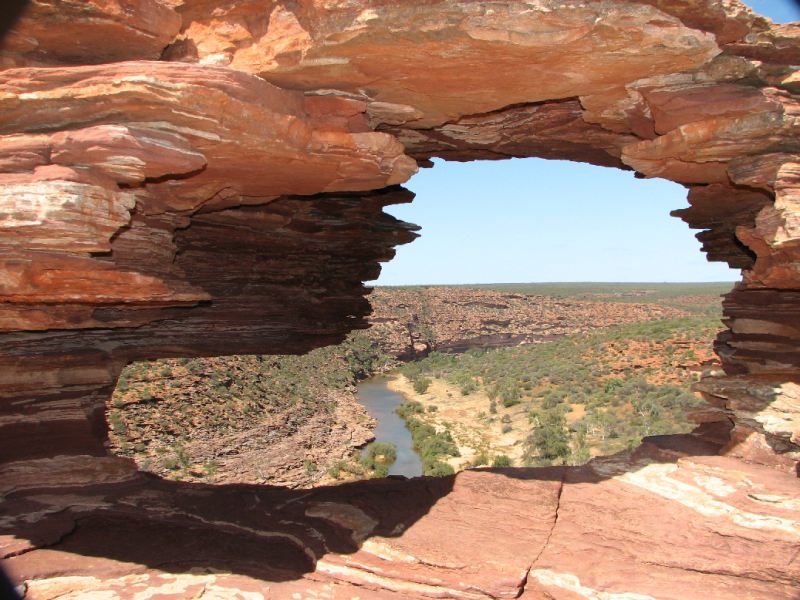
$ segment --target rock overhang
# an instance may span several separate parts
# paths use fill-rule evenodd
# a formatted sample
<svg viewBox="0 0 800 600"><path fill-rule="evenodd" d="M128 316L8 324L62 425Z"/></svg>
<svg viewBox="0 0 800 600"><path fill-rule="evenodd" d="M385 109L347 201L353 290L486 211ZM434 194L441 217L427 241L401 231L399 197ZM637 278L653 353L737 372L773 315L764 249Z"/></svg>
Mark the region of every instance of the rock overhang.
<svg viewBox="0 0 800 600"><path fill-rule="evenodd" d="M733 0L486 1L303 0L299 2L168 0L34 2L2 46L0 79L0 285L2 460L23 470L37 461L105 453L103 407L122 365L138 358L242 353L299 352L339 340L370 311L362 281L374 279L395 245L414 238L413 228L382 213L383 205L412 199L399 185L433 157L460 160L533 156L584 161L678 181L689 188L689 207L676 213L699 233L707 257L743 270L743 280L724 301L727 328L715 345L729 376L704 381L700 389L714 407L703 419L736 425L725 452L742 460L787 470L800 458L797 382L800 377L800 224L797 78L800 26L775 25Z"/></svg>
<svg viewBox="0 0 800 600"><path fill-rule="evenodd" d="M674 180L688 187L690 207L675 213L696 228L708 257L744 270L744 281L734 293L738 307L757 289L794 290L800 286L796 257L797 101L792 53L798 46L796 25L776 26L739 3L612 0L576 3L541 0L522 2L265 2L143 1L123 10L122 4L68 3L57 12L47 0L36 0L5 42L0 80L0 161L5 214L2 231L5 277L2 325L15 338L42 335L56 348L53 331L68 332L72 349L83 331L91 349L101 337L114 364L138 357L231 351L222 338L254 331L247 351L298 351L339 338L368 312L362 282L377 275L377 261L391 257L393 244L413 239L408 226L381 215L379 206L411 198L394 187L436 156L452 160L533 156L584 161ZM775 313L765 317L780 360L734 321L718 347L732 371L770 371L770 364L798 366L793 330ZM102 52L53 32L72 10L75 36L117 31L120 35ZM201 336L204 326L219 335Z"/></svg>

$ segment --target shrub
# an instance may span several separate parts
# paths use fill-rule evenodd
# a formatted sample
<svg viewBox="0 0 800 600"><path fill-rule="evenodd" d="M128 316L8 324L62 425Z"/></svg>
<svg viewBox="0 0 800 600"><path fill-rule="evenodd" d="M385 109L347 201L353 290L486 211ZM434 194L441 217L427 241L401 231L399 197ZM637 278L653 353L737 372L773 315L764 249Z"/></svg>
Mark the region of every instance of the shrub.
<svg viewBox="0 0 800 600"><path fill-rule="evenodd" d="M472 463L472 467L476 467L489 464L488 456L485 450L482 450L475 458Z"/></svg>
<svg viewBox="0 0 800 600"><path fill-rule="evenodd" d="M547 411L542 411L539 415L539 426L534 429L526 440L526 459L530 460L534 457L547 461L552 461L559 458L563 459L569 455L570 449L567 435L565 431L565 421L563 413L555 409Z"/></svg>
<svg viewBox="0 0 800 600"><path fill-rule="evenodd" d="M423 408L422 404L416 401L409 401L402 404L395 409L396 414L398 414L402 419L407 420L414 414L419 414L423 412Z"/></svg>
<svg viewBox="0 0 800 600"><path fill-rule="evenodd" d="M408 402L398 407L396 411L405 421L407 429L411 432L413 450L417 452L423 465L423 473L428 475L430 470L435 470L437 474L447 474L442 471L444 467L436 466L442 456L460 457L460 453L449 431L437 432L433 426L413 416L422 412L422 406L418 403Z"/></svg>
<svg viewBox="0 0 800 600"><path fill-rule="evenodd" d="M503 454L499 454L494 457L492 464L493 467L508 467L512 466L511 460L508 456Z"/></svg>
<svg viewBox="0 0 800 600"><path fill-rule="evenodd" d="M396 461L396 447L394 444L382 442L373 442L367 446L360 462L367 469L372 472L373 477L386 477L389 473L389 466Z"/></svg>
<svg viewBox="0 0 800 600"><path fill-rule="evenodd" d="M554 390L549 390L545 395L542 402L542 407L545 409L551 409L557 407L562 401L562 395Z"/></svg>
<svg viewBox="0 0 800 600"><path fill-rule="evenodd" d="M328 467L328 474L335 479L339 479L344 472L358 476L364 476L364 470L359 464L351 463L345 460L338 460Z"/></svg>
<svg viewBox="0 0 800 600"><path fill-rule="evenodd" d="M123 419L119 414L115 413L111 413L108 418L109 425L114 433L121 436L127 432L127 427Z"/></svg>
<svg viewBox="0 0 800 600"><path fill-rule="evenodd" d="M363 456L371 463L380 463L390 465L396 461L396 448L395 444L383 442L372 442L367 447Z"/></svg>
<svg viewBox="0 0 800 600"><path fill-rule="evenodd" d="M416 393L421 394L426 393L431 383L432 383L430 379L423 377L421 377L413 380L413 388Z"/></svg>
<svg viewBox="0 0 800 600"><path fill-rule="evenodd" d="M174 448L176 458L180 465L185 468L189 466L190 462L190 456L183 447L179 445L175 445Z"/></svg>
<svg viewBox="0 0 800 600"><path fill-rule="evenodd" d="M503 388L500 393L500 397L505 407L511 407L521 402L521 396L520 389L515 385L508 385Z"/></svg>
<svg viewBox="0 0 800 600"><path fill-rule="evenodd" d="M338 480L341 475L341 471L343 470L346 463L342 459L332 464L328 469L328 474L334 479Z"/></svg>
<svg viewBox="0 0 800 600"><path fill-rule="evenodd" d="M451 465L437 460L424 465L423 473L427 476L441 477L442 476L453 475L455 471Z"/></svg>

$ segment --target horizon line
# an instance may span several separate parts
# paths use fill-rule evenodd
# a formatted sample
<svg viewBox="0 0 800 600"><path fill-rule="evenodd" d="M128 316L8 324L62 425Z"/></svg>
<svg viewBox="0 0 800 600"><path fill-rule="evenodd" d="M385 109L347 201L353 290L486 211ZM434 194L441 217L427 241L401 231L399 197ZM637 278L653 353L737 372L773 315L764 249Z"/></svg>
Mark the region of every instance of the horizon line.
<svg viewBox="0 0 800 600"><path fill-rule="evenodd" d="M364 283L366 287L408 287L431 286L476 286L499 285L552 285L556 284L561 285L567 284L578 285L637 285L642 284L651 285L656 284L660 285L671 284L685 284L693 285L727 283L734 284L740 282L739 278L734 280L679 281L666 281L662 280L640 281L554 281L485 282L451 283L418 283L384 284L376 283L372 284Z"/></svg>

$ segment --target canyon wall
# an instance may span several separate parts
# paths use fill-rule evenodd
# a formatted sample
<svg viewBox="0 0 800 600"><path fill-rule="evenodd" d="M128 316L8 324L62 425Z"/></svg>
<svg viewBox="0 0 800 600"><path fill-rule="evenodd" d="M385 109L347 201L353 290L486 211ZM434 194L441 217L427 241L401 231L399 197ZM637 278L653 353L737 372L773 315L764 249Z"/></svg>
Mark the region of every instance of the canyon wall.
<svg viewBox="0 0 800 600"><path fill-rule="evenodd" d="M800 459L800 104L800 26L772 24L735 0L458 1L318 0L34 0L2 43L0 80L0 448L7 513L2 532L15 540L3 548L19 579L34 581L60 574L91 577L91 565L70 553L71 566L48 571L42 548L60 543L85 514L84 539L95 525L124 533L132 528L129 505L145 506L148 485L159 498L148 525L167 518L170 488L137 475L128 461L106 457L104 406L123 364L140 358L302 351L341 340L348 330L366 326L368 281L415 229L381 212L385 205L412 200L400 186L434 157L463 160L534 156L581 161L669 179L687 186L690 207L675 212L698 233L708 258L742 269L742 280L724 301L727 329L716 341L726 374L698 384L711 406L700 417L727 469L755 469L748 482L764 478L757 494L785 498ZM791 560L713 575L753 585L752 597L789 597L799 578L796 552ZM592 586L547 573L577 573L554 559L538 581L559 597L634 590L643 573L632 569L620 582L589 574ZM416 579L416 595L514 596L521 586L447 585L428 572ZM790 555L798 542L797 505L777 499L766 522L782 524L772 546L775 556ZM463 502L473 502L482 476L469 474L455 481ZM392 595L391 576L360 566L374 576L357 584ZM321 517L326 508L307 510L344 529L360 522L358 513ZM655 511L669 509L670 486L639 478L637 486L662 489ZM699 578L712 567L689 560L671 567ZM329 565L327 579L346 581L356 566ZM177 529L217 518L199 513L170 522ZM67 489L58 501L29 500L43 490ZM756 540L752 527L739 535L743 556ZM540 553L531 552L525 577L550 544L546 535ZM279 566L261 571L261 578L286 579ZM573 474L560 473L557 500ZM135 552L122 559L158 566ZM185 571L203 561L189 551ZM236 525L241 531L258 529L257 520ZM719 519L745 511L719 508ZM191 490L171 490L190 504ZM102 484L116 487L112 498L98 488ZM603 482L618 482L617 474L604 472ZM419 483L419 493L441 484ZM711 510L683 502L684 510ZM484 474L489 488L499 476ZM242 574L259 579L257 567ZM230 507L245 501L226 496Z"/></svg>

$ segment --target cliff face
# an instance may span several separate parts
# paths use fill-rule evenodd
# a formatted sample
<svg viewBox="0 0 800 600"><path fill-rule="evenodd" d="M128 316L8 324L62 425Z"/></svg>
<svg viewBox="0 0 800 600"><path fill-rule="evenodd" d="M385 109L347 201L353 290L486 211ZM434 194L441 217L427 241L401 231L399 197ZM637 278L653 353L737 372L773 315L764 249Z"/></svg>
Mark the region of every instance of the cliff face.
<svg viewBox="0 0 800 600"><path fill-rule="evenodd" d="M387 353L404 361L426 356L430 352L463 352L471 348L506 347L557 339L562 336L582 333L619 324L686 316L685 311L655 303L628 303L596 302L573 298L559 298L551 296L468 287L378 288L370 296L373 312L369 318L370 328L368 335ZM712 296L711 305L717 301Z"/></svg>
<svg viewBox="0 0 800 600"><path fill-rule="evenodd" d="M453 160L537 156L621 167L683 183L689 190L690 208L676 212L698 233L708 257L743 269L743 280L724 302L728 328L716 345L728 376L704 381L700 388L715 408L705 413L706 430L734 430L715 447L751 465L756 496L775 497L787 538L797 545L797 504L783 497L800 454L800 166L798 142L800 31L796 25L775 26L734 0L598 0L580 3L534 0L528 2L279 0L35 0L3 42L0 77L0 338L0 443L5 499L16 504L2 531L29 544L4 546L24 578L92 572L85 552L63 541L71 530L90 537L96 524L125 534L132 526L123 506L147 504L147 482L106 454L103 407L122 365L136 358L301 351L340 340L347 330L364 326L369 307L361 281L372 279L397 244L413 239L412 227L381 213L382 206L412 198L398 186L435 155ZM636 591L618 580L580 574L577 565L562 565L541 576L562 596ZM753 589L752 596L787 597L798 580L796 551L793 558L711 577L736 577L783 587ZM126 493L98 490L43 506L30 499L41 487L79 489L88 482L129 486ZM667 511L682 488L644 478L637 489L663 490L651 511ZM514 595L518 587L446 587L450 595ZM63 542L69 566L48 570L42 547ZM662 556L655 563L701 580L711 567L695 561L667 565ZM371 577L356 583L390 594L392 577L365 566ZM347 581L353 567L337 564L317 573L316 578ZM277 566L243 573L263 579L293 570ZM489 488L498 476L479 474L458 477ZM198 513L172 521L177 528L212 518ZM450 496L447 506L476 499L469 490ZM437 587L438 575L425 572L414 584ZM707 516L709 502L680 506ZM204 561L189 552L183 571ZM62 516L31 528L45 512ZM123 560L159 566L134 553ZM625 488L614 475L599 484ZM548 552L529 553L528 568ZM719 508L717 518L746 512ZM738 528L732 536L761 543ZM324 522L357 522L341 514ZM114 562L115 578L131 574ZM158 520L173 512L142 512ZM509 581L501 568L495 581Z"/></svg>

